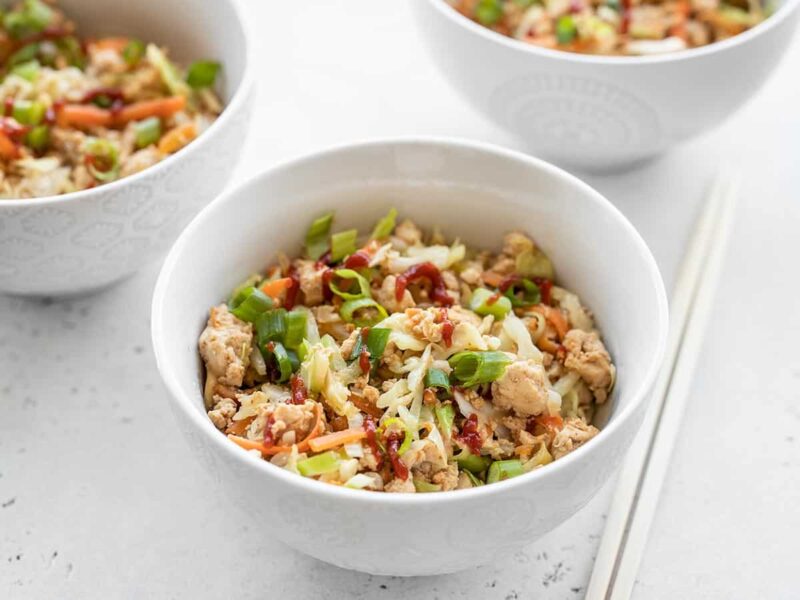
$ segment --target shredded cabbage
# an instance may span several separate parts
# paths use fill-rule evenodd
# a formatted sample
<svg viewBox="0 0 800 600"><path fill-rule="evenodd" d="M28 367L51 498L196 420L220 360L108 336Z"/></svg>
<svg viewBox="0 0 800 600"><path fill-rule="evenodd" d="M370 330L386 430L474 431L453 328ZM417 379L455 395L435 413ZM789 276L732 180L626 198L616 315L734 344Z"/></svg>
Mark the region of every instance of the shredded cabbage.
<svg viewBox="0 0 800 600"><path fill-rule="evenodd" d="M363 489L370 486L373 486L375 482L375 479L366 474L356 474L346 481L344 485L349 488L356 489Z"/></svg>
<svg viewBox="0 0 800 600"><path fill-rule="evenodd" d="M572 389L579 379L580 377L578 373L570 370L566 375L563 376L553 384L553 389L563 397Z"/></svg>
<svg viewBox="0 0 800 600"><path fill-rule="evenodd" d="M513 313L509 313L504 320L502 326L503 330L516 345L516 353L519 358L524 359L532 359L541 362L543 357L541 351L534 345L529 332L524 323L517 317Z"/></svg>
<svg viewBox="0 0 800 600"><path fill-rule="evenodd" d="M396 252L388 252L388 268L391 273L402 273L412 266L426 262L434 264L438 269L443 270L462 260L466 254L466 249L464 245L456 241L452 246L436 245L424 247L411 247L407 249L405 257Z"/></svg>

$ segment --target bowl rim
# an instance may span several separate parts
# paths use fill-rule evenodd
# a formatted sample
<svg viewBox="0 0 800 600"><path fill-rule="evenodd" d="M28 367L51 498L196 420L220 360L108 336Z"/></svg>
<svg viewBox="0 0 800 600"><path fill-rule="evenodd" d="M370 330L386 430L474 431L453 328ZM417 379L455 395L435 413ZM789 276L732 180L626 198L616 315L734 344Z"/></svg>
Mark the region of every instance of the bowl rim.
<svg viewBox="0 0 800 600"><path fill-rule="evenodd" d="M596 190L575 176L541 159L485 142L440 136L400 136L342 143L286 160L262 171L223 193L202 210L183 231L169 252L160 271L154 290L151 309L151 338L157 367L171 398L173 407L179 407L175 417L187 419L191 428L201 430L200 435L209 435L214 445L233 460L247 464L299 491L345 501L386 504L398 506L466 501L510 492L515 488L554 476L558 469L564 470L574 462L580 461L601 444L610 443L612 433L622 427L640 407L653 385L664 355L668 336L668 302L662 278L655 259L642 237L622 212ZM259 182L304 164L316 162L343 153L359 150L394 148L404 146L424 146L455 150L470 150L492 155L544 171L567 182L587 195L590 201L601 205L627 232L649 269L649 275L657 297L657 338L652 356L640 386L630 392L631 402L593 438L576 450L543 469L536 470L515 478L471 489L425 494L370 493L317 481L286 471L248 453L226 439L196 406L197 399L183 394L176 375L168 371L169 355L165 347L164 308L168 300L166 290L179 261L196 230L224 206L235 203L238 196Z"/></svg>
<svg viewBox="0 0 800 600"><path fill-rule="evenodd" d="M695 48L661 54L641 56L614 56L583 54L544 48L529 44L508 36L503 35L473 21L450 6L446 0L418 0L428 3L446 19L492 43L537 56L580 64L629 65L649 65L670 62L681 62L721 52L745 43L768 32L790 17L800 4L800 0L784 0L775 12L763 21L752 28L722 41Z"/></svg>
<svg viewBox="0 0 800 600"><path fill-rule="evenodd" d="M239 113L247 98L254 83L253 69L254 61L253 37L241 0L225 0L232 8L236 19L239 23L243 33L244 51L244 64L241 80L229 102L225 104L222 112L200 136L178 152L141 171L106 184L89 189L75 191L62 194L31 198L0 199L0 211L4 208L38 207L61 204L65 202L96 199L127 185L136 183L167 168L174 163L196 152L200 146L204 145L209 137L227 125L234 115Z"/></svg>

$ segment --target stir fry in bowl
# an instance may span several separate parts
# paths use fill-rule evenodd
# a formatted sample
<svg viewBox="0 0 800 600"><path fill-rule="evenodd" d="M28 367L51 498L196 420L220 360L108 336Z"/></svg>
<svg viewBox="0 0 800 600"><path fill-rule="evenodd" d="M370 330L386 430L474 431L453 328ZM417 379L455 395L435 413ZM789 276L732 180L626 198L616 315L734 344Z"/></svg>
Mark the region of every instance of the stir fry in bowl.
<svg viewBox="0 0 800 600"><path fill-rule="evenodd" d="M608 55L644 55L671 52L707 45L741 33L764 20L769 12L759 0L481 0L446 0L458 11L479 23L500 33L537 46L580 53Z"/></svg>
<svg viewBox="0 0 800 600"><path fill-rule="evenodd" d="M616 372L590 313L576 295L556 285L553 264L528 236L517 232L507 234L500 254L468 248L457 240L449 244L436 229L428 237L409 219L397 224L394 208L364 240L355 229L330 234L333 214L320 217L309 227L303 256L292 259L282 254L264 276L254 275L234 291L228 303L213 307L198 346L206 368L205 399L209 418L231 441L278 466L307 477L346 487L389 492L430 492L469 488L515 477L563 457L599 433L591 423L596 406L607 401Z"/></svg>
<svg viewBox="0 0 800 600"><path fill-rule="evenodd" d="M223 110L213 88L220 65L209 61L194 62L185 72L169 60L165 49L133 38L113 37L97 39L79 39L75 24L54 5L40 0L24 0L0 16L0 58L4 69L0 87L4 113L0 117L0 198L24 198L48 196L86 189L131 175L154 164L183 148L205 130Z"/></svg>

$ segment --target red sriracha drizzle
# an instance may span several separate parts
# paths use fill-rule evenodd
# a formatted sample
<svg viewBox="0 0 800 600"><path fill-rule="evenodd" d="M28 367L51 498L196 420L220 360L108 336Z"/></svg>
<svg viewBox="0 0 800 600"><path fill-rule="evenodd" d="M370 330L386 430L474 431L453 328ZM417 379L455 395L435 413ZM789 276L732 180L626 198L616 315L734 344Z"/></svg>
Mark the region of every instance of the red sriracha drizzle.
<svg viewBox="0 0 800 600"><path fill-rule="evenodd" d="M553 284L551 280L539 277L535 277L533 280L536 285L540 288L542 303L549 305L551 304L551 292Z"/></svg>
<svg viewBox="0 0 800 600"><path fill-rule="evenodd" d="M322 283L323 297L326 302L330 302L333 298L333 293L330 288L330 284L332 280L334 275L334 271L330 268L326 268L322 275Z"/></svg>
<svg viewBox="0 0 800 600"><path fill-rule="evenodd" d="M286 291L283 308L290 310L294 307L300 287L300 282L299 277L295 269L291 268L289 271L287 276L291 279L291 284Z"/></svg>
<svg viewBox="0 0 800 600"><path fill-rule="evenodd" d="M271 414L267 419L264 430L263 445L268 448L274 445L275 441L272 434L271 428L274 423L274 418Z"/></svg>
<svg viewBox="0 0 800 600"><path fill-rule="evenodd" d="M371 368L370 361L370 354L366 346L362 346L361 351L359 357L359 365L361 369L362 373L369 373Z"/></svg>
<svg viewBox="0 0 800 600"><path fill-rule="evenodd" d="M458 436L458 439L467 446L476 455L480 454L482 443L481 437L478 428L478 422L477 415L473 413L473 414L469 416L462 427L461 432Z"/></svg>
<svg viewBox="0 0 800 600"><path fill-rule="evenodd" d="M290 380L291 388L291 404L300 405L304 404L307 398L307 391L303 379L298 375L292 375Z"/></svg>
<svg viewBox="0 0 800 600"><path fill-rule="evenodd" d="M620 24L620 33L625 34L628 32L630 21L631 4L631 0L622 0L621 5L622 3L622 16Z"/></svg>
<svg viewBox="0 0 800 600"><path fill-rule="evenodd" d="M350 269L355 269L364 268L369 265L370 257L369 255L362 251L358 251L348 257L344 263L344 267Z"/></svg>
<svg viewBox="0 0 800 600"><path fill-rule="evenodd" d="M447 294L445 285L439 269L433 264L429 262L419 264L414 265L397 277L395 293L398 302L402 300L405 291L408 283L421 279L428 279L432 287L430 296L433 301L450 307L454 300Z"/></svg>
<svg viewBox="0 0 800 600"><path fill-rule="evenodd" d="M391 432L388 436L386 441L388 454L396 477L406 481L409 475L407 466L401 461L398 452L399 448L406 433Z"/></svg>
<svg viewBox="0 0 800 600"><path fill-rule="evenodd" d="M363 428L366 433L366 441L377 461L377 468L381 468L383 461L383 457L378 448L376 437L376 425L371 415L365 415L363 423Z"/></svg>
<svg viewBox="0 0 800 600"><path fill-rule="evenodd" d="M439 320L442 324L442 338L445 343L446 347L450 347L452 344L452 338L454 330L454 326L453 322L449 320L447 308L441 308L439 315Z"/></svg>

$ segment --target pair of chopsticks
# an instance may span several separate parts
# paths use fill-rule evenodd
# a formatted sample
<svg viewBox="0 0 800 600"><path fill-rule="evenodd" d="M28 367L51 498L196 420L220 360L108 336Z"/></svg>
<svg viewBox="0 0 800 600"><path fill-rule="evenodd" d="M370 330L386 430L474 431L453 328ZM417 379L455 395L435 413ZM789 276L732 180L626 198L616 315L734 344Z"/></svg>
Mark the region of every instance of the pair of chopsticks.
<svg viewBox="0 0 800 600"><path fill-rule="evenodd" d="M683 260L671 304L671 322L664 364L653 388L651 401L640 432L623 463L585 600L622 600L630 597L647 540L686 404L691 392L692 378L709 318L728 240L732 226L738 187L730 173L723 173L715 180L699 218Z"/></svg>

